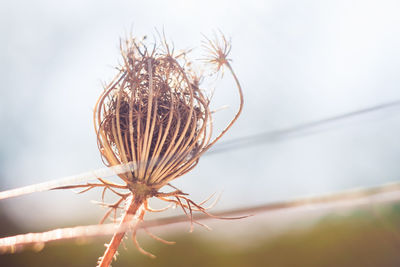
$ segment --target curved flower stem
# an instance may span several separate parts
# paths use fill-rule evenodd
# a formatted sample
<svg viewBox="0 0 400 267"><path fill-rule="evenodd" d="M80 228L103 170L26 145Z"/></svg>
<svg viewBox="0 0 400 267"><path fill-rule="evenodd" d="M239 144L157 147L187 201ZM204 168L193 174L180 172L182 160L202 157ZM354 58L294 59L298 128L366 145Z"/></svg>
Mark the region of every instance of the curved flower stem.
<svg viewBox="0 0 400 267"><path fill-rule="evenodd" d="M122 231L117 231L113 236L110 242L107 246L107 248L104 254L101 258L98 264L98 267L109 267L117 250L126 232ZM130 222L133 218L142 205L144 201L142 197L138 197L134 196L129 204L128 208L122 218L120 224L119 228L123 228L125 224Z"/></svg>
<svg viewBox="0 0 400 267"><path fill-rule="evenodd" d="M229 130L239 117L241 114L243 108L244 102L244 100L242 88L238 79L233 69L227 60L224 63L229 70L233 77L237 86L239 94L240 100L239 108L235 116L231 121L219 135L210 143L204 148L200 155L204 154L208 149L212 146Z"/></svg>

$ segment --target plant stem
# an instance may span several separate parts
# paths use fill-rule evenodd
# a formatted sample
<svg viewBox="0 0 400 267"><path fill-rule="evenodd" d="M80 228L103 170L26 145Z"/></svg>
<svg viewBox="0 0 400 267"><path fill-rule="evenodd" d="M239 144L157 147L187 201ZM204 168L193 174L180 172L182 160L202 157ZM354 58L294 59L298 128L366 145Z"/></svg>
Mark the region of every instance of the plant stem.
<svg viewBox="0 0 400 267"><path fill-rule="evenodd" d="M118 248L125 234L125 231L120 231L122 229L125 227L126 223L129 223L133 218L138 210L139 210L143 203L143 198L134 196L129 204L129 206L122 218L119 227L119 231L118 231L114 234L110 242L107 246L107 248L99 264L98 263L98 267L109 267Z"/></svg>

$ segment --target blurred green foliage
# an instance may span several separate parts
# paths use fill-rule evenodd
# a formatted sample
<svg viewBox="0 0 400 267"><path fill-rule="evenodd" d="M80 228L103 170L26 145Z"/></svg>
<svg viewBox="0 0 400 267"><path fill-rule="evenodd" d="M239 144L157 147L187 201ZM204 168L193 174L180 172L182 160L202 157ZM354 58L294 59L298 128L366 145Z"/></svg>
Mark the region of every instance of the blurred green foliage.
<svg viewBox="0 0 400 267"><path fill-rule="evenodd" d="M396 204L367 208L360 208L347 215L342 215L335 213L325 217L312 227L305 229L290 230L276 237L259 240L248 246L232 246L233 239L226 240L216 239L211 240L201 237L201 230L194 234L188 234L184 231L181 235L170 238L178 242L174 245L170 246L154 241L143 243L144 247L150 248L151 252L157 255L157 259L151 259L138 253L129 240L127 250L120 248L118 260L113 263L113 267L134 266L228 266L233 267L256 266L290 267L299 266L315 267L328 266L342 267L367 266L400 266L400 204ZM47 245L41 252L27 251L17 254L0 256L0 267L28 267L45 266L72 267L94 266L98 256L102 254L105 248L100 244L109 240L104 238L98 242L80 245L75 242L58 242ZM258 229L261 237L264 229Z"/></svg>

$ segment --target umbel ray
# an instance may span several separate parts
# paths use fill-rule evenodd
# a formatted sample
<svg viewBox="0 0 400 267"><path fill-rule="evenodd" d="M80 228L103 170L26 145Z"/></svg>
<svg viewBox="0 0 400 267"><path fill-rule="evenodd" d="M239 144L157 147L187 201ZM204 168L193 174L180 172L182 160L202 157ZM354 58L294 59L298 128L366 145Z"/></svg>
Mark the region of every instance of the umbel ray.
<svg viewBox="0 0 400 267"><path fill-rule="evenodd" d="M170 184L171 181L187 173L197 165L201 156L223 136L240 116L243 106L243 96L241 86L228 58L231 47L230 42L222 35L211 40L205 37L203 44L207 54L204 60L212 69L215 76L225 68L232 74L239 93L240 103L237 113L226 127L213 138L212 112L210 108L210 99L201 87L202 76L191 68L192 62L188 60L186 52L177 53L166 41L164 36L160 38L160 44L148 45L144 39L127 38L121 45L122 63L115 78L105 89L97 100L94 111L94 123L98 145L104 164L109 167L125 164L130 169L117 175L124 183L118 184L99 177L97 182L59 187L55 189L65 189L82 188L82 193L95 188L102 188L102 204L109 209L100 222L102 223L113 214L116 221L117 209L122 209L122 215L119 222L121 227L133 221L132 230L133 240L138 250L147 255L154 256L141 248L136 239L136 231L146 212L161 211L151 209L148 204L149 198L156 198L182 208L191 221L191 227L195 223L202 224L193 220L192 211L198 211L213 217L219 218L209 213L202 203L196 203L185 193ZM116 231L106 248L104 255L98 260L98 266L109 266L125 234L125 231ZM120 197L115 203L109 204L104 203L104 195L107 190ZM166 185L173 189L169 192L161 191ZM171 243L164 240L149 233L154 238L165 243Z"/></svg>

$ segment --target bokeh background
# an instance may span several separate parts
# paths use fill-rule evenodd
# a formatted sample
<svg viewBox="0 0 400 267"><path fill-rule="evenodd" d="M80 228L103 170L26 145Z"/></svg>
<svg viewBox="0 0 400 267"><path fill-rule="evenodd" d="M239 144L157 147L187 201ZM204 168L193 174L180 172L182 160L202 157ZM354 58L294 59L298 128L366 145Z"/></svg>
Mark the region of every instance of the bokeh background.
<svg viewBox="0 0 400 267"><path fill-rule="evenodd" d="M92 110L104 83L112 79L119 61L119 39L132 32L136 36L156 36L155 28L164 30L177 49L193 49L193 59L201 58L202 34L212 36L215 29L223 32L232 39L232 64L243 86L245 101L243 115L222 142L306 123L400 99L400 21L398 1L312 1L266 0L230 1L226 0L206 1L27 1L2 2L0 10L0 190L42 182L102 167L92 123ZM304 196L335 192L356 187L369 187L400 180L400 108L393 107L320 127L316 130L290 138L260 139L254 144L204 156L197 168L173 183L199 201L216 192L224 192L214 211L257 205ZM187 266L261 266L400 266L399 205L393 203L384 205L369 204L353 208L303 209L257 216L239 221L210 222L213 232L197 229L194 234L187 234L188 225L156 229L158 233L178 241L177 245L167 248L143 237L144 246L158 255L158 260L152 261L137 253L127 240L128 249L113 266ZM89 201L101 198L96 191L81 195L68 191L51 191L0 201L1 236L85 224L95 224L102 216L103 210ZM0 256L0 266L74 266L90 266L102 252L105 239L94 239L90 243L60 242L45 247L43 251ZM232 79L227 72L222 81L216 83L213 107L230 106L215 115L216 132L224 127L237 110L238 98ZM160 216L179 214L178 210Z"/></svg>

